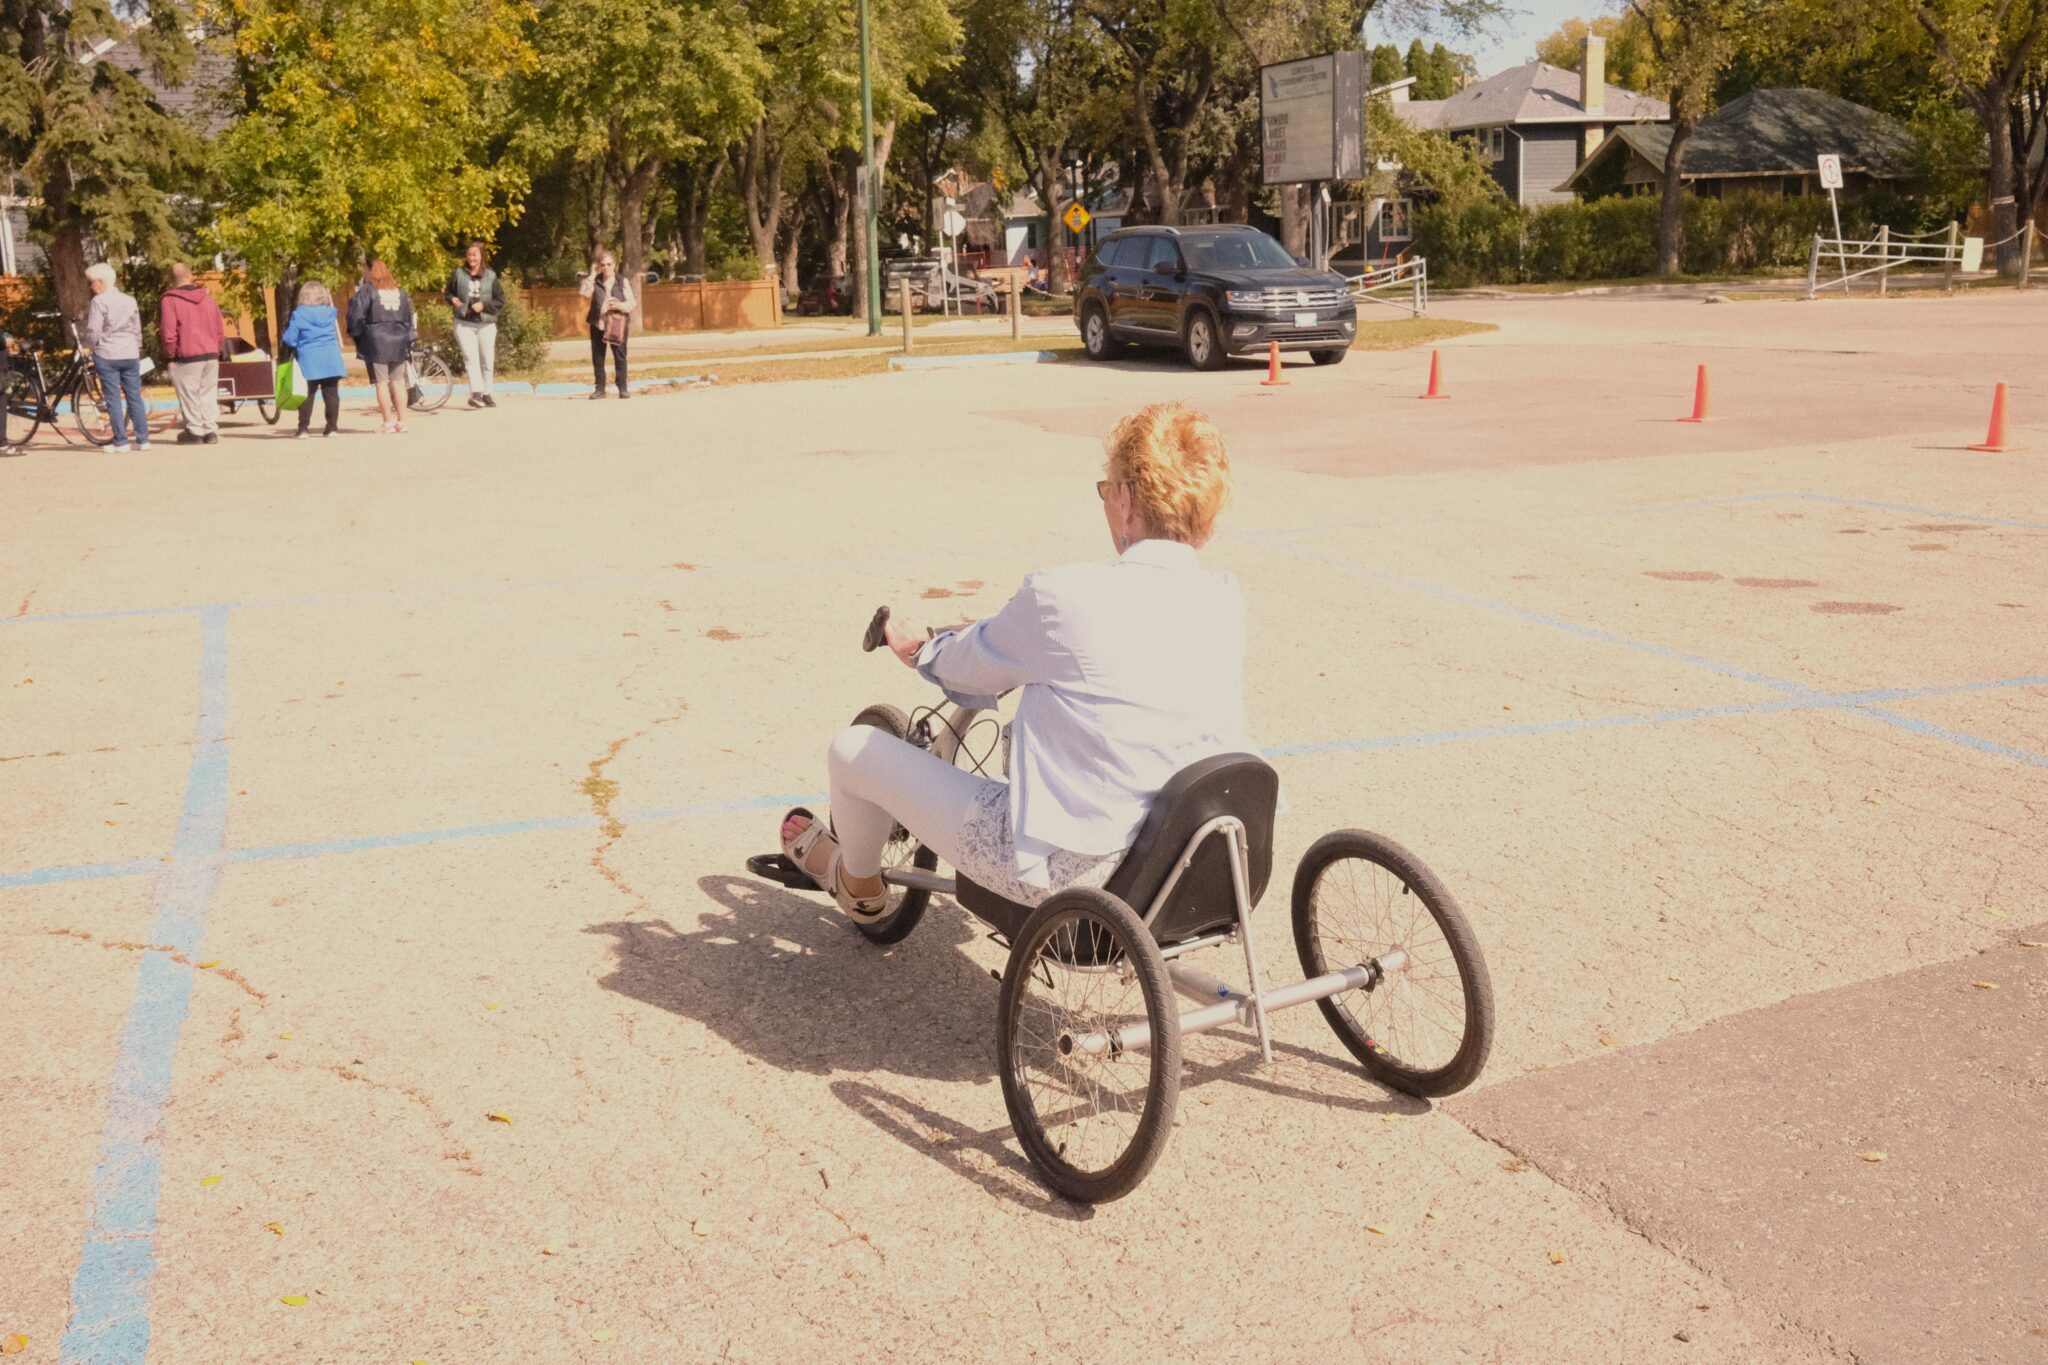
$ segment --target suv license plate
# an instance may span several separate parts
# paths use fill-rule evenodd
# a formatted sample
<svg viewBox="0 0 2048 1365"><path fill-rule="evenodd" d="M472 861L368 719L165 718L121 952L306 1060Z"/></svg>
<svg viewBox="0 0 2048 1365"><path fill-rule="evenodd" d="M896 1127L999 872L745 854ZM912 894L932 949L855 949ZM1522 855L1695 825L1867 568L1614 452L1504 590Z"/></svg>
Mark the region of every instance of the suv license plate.
<svg viewBox="0 0 2048 1365"><path fill-rule="evenodd" d="M1311 310L1307 312L1296 312L1293 316L1294 326L1302 328L1313 327L1317 321L1317 314Z"/></svg>

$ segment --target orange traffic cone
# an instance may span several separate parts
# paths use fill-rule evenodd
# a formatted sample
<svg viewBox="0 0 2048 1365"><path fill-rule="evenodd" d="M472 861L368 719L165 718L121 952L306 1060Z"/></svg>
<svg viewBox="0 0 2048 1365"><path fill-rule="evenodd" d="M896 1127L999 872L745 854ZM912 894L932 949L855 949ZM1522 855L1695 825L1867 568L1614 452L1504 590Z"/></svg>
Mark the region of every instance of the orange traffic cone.
<svg viewBox="0 0 2048 1365"><path fill-rule="evenodd" d="M1451 396L1443 389L1440 357L1439 353L1433 349L1427 391L1419 397L1426 399L1447 399Z"/></svg>
<svg viewBox="0 0 2048 1365"><path fill-rule="evenodd" d="M1702 423L1708 420L1710 403L1708 374L1706 365L1700 364L1697 370L1695 398L1692 414L1688 417L1677 419L1681 422L1694 423Z"/></svg>
<svg viewBox="0 0 2048 1365"><path fill-rule="evenodd" d="M1996 385L1988 432L1984 443L1971 445L1969 450L1997 453L2007 451L2007 384L2002 381Z"/></svg>
<svg viewBox="0 0 2048 1365"><path fill-rule="evenodd" d="M1262 386L1286 386L1291 382L1282 377L1280 356L1277 340L1269 342L1269 373L1267 378L1262 382Z"/></svg>

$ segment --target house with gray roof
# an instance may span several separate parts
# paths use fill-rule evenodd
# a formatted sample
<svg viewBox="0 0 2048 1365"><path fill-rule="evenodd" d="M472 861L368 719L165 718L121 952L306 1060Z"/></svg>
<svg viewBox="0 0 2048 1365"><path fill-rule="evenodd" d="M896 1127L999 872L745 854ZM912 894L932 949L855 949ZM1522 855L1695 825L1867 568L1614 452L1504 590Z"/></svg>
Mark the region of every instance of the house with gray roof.
<svg viewBox="0 0 2048 1365"><path fill-rule="evenodd" d="M1853 198L1884 182L1902 181L1912 174L1916 148L1912 134L1899 122L1859 104L1812 88L1759 89L1737 98L1702 120L1686 145L1681 176L1685 188L1702 198L1720 198L1739 193L1794 197L1824 193L1818 179L1818 157L1837 153L1842 159L1844 198ZM1622 127L1557 186L1562 191L1590 198L1660 186L1672 132L1668 124Z"/></svg>
<svg viewBox="0 0 2048 1365"><path fill-rule="evenodd" d="M1581 70L1574 72L1535 60L1470 85L1448 99L1395 102L1390 111L1414 127L1439 129L1474 144L1511 200L1529 206L1570 201L1572 194L1559 188L1615 129L1666 121L1670 115L1665 101L1605 83L1605 40L1589 36L1582 44Z"/></svg>

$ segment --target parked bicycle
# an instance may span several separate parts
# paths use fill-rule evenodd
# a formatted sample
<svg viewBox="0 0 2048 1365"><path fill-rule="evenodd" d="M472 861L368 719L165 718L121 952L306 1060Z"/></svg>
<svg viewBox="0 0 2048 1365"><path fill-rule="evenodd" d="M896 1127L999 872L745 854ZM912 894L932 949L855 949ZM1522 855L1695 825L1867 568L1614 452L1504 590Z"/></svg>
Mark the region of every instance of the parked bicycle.
<svg viewBox="0 0 2048 1365"><path fill-rule="evenodd" d="M56 426L60 421L94 447L103 447L112 442L113 429L102 386L75 323L65 320L72 343L71 354L54 378L45 375L43 359L47 349L37 341L0 332L0 343L9 353L4 401L7 414L6 444L26 445L43 425ZM52 312L35 314L40 319L54 319L61 315Z"/></svg>
<svg viewBox="0 0 2048 1365"><path fill-rule="evenodd" d="M453 393L454 381L449 366L430 348L415 344L408 357L412 382L408 394L408 407L413 411L432 412L444 406Z"/></svg>

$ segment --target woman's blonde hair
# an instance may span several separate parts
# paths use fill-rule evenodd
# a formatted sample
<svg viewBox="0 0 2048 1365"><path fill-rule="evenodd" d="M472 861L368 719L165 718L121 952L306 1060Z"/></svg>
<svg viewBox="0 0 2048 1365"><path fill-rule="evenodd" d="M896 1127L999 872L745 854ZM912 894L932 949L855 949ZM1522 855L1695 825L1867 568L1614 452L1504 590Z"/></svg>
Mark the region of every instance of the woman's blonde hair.
<svg viewBox="0 0 2048 1365"><path fill-rule="evenodd" d="M88 266L84 272L88 280L103 279L110 288L116 286L117 280L115 268L109 263L102 261Z"/></svg>
<svg viewBox="0 0 2048 1365"><path fill-rule="evenodd" d="M1175 401L1147 406L1121 421L1109 439L1105 471L1109 480L1130 487L1135 509L1150 531L1176 541L1197 545L1207 540L1231 492L1231 473L1221 432L1209 418Z"/></svg>
<svg viewBox="0 0 2048 1365"><path fill-rule="evenodd" d="M306 281L300 286L297 297L297 306L322 305L333 306L333 301L329 288L319 281Z"/></svg>

